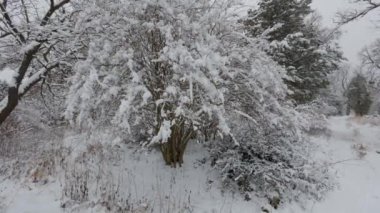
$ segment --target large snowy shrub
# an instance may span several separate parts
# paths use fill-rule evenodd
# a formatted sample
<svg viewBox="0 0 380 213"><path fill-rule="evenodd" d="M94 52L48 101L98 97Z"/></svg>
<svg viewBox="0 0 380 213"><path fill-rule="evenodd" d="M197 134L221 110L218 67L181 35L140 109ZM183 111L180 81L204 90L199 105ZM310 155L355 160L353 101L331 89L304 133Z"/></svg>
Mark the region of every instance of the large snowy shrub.
<svg viewBox="0 0 380 213"><path fill-rule="evenodd" d="M303 193L317 195L327 187L308 169L313 165L307 159L307 145L300 120L303 115L297 112L285 101L287 88L282 79L286 78L285 71L274 62L262 50L265 43L255 38L247 38L242 31L243 27L236 21L237 17L233 12L234 2L229 0L211 1L196 0L192 1L168 0L114 1L104 3L98 1L85 6L86 10L80 14L77 27L82 30L81 40L88 43L88 52L84 60L79 61L75 67L75 74L71 79L71 84L65 115L74 126L87 130L113 126L118 133L125 133L125 138L150 146L158 145L167 164L174 166L182 163L182 159L187 143L192 139L217 139L211 148L215 161L215 168L219 168L224 178L241 186L243 191L253 191L258 195L267 196L274 192L291 197Z"/></svg>
<svg viewBox="0 0 380 213"><path fill-rule="evenodd" d="M224 135L232 137L226 120L225 111L226 95L228 88L238 88L240 84L250 90L265 87L270 76L283 75L275 69L267 74L256 68L269 65L253 64L252 61L262 62L261 58L266 59L266 55L262 54L254 44L254 40L246 38L234 28L235 18L228 12L230 1L217 1L213 3L205 1L186 2L180 1L141 1L137 2L132 1L124 3L115 2L105 5L97 4L89 10L88 18L79 25L89 37L89 50L87 58L76 65L76 74L72 79L72 85L65 116L74 123L88 127L107 124L116 125L135 139L150 145L159 144L167 163L173 165L182 163L182 155L189 140L195 136L197 130L209 126L214 126ZM273 63L271 60L264 63ZM92 26L104 26L95 28Z"/></svg>

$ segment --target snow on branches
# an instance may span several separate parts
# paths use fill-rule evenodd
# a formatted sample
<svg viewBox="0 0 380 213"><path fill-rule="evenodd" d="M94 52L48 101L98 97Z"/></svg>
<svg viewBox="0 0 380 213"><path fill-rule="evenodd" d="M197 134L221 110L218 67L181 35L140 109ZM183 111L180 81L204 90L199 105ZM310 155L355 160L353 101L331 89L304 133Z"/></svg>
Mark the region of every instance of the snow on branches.
<svg viewBox="0 0 380 213"><path fill-rule="evenodd" d="M146 122L148 130L154 132L153 136L158 133L162 123L166 120L173 124L183 122L189 129L197 130L206 119L210 122L218 121L218 129L225 134L229 135L229 128L224 119L225 92L235 76L240 75L246 78L251 75L249 54L244 53L243 46L249 52L255 51L247 38L232 29L234 18L224 10L229 2L210 3L198 0L194 3L175 1L159 1L155 3L144 1L145 4L130 2L116 8L114 3L103 7L99 5L91 13L106 14L96 19L91 20L100 24L106 23L105 28L93 29L93 22L83 22L85 30L94 31L90 43L90 49L86 60L78 63L76 67L77 73L72 79L72 87L68 102L67 117L78 124L93 124L102 120L99 116L121 127L131 133L132 126ZM105 106L111 110L95 110ZM150 121L140 118L145 116L150 116ZM101 113L94 115L93 110ZM241 68L234 66L239 63ZM100 31L104 32L99 36Z"/></svg>
<svg viewBox="0 0 380 213"><path fill-rule="evenodd" d="M4 83L9 87L15 87L16 85L16 79L18 75L19 74L15 71L9 68L5 68L1 71L0 72L0 83Z"/></svg>
<svg viewBox="0 0 380 213"><path fill-rule="evenodd" d="M169 0L147 1L115 1L105 3L97 2L86 6L77 24L77 28L82 30L88 49L84 59L79 61L74 68L75 74L70 80L71 86L67 101L65 116L75 126L92 130L106 125L113 126L132 140L146 145L159 147L166 163L172 166L181 165L187 143L193 139L205 140L216 139L215 145L211 145L211 153L215 153L215 166L225 178L232 171L231 181L237 183L243 178L247 180L248 185L255 185L256 193L266 194L270 192L287 193L295 187L303 188L298 192L308 193L309 186L316 188L320 186L317 179L310 177L304 169L309 166L306 155L307 145L302 128L297 119L300 115L286 102L287 88L283 81L286 77L286 71L279 66L261 49L266 43L257 38L250 38L244 35L242 24L236 20L237 14L233 14L234 1L222 0L213 2L200 0L191 1ZM243 154L248 152L251 157L246 161ZM256 174L251 168L258 168Z"/></svg>

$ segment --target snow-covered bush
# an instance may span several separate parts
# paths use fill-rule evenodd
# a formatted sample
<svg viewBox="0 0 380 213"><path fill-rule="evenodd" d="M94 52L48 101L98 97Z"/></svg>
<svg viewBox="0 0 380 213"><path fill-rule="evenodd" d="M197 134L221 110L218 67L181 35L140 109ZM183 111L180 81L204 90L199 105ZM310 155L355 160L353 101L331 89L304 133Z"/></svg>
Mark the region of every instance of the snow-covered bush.
<svg viewBox="0 0 380 213"><path fill-rule="evenodd" d="M73 125L86 131L99 128L110 127L116 132L124 134L125 138L150 146L158 145L167 164L174 166L182 163L182 159L187 143L193 139L216 139L211 148L215 162L215 168L219 168L223 177L241 186L242 191L253 191L257 195L269 197L274 192L288 200L306 194L319 198L320 192L328 188L323 179L317 179L318 171L310 169L314 164L308 160L308 144L303 131L303 124L299 122L303 114L295 111L290 104L285 101L288 89L282 80L286 78L285 70L280 67L262 50L266 43L257 38L249 38L244 35L242 24L237 21L239 16L233 12L234 2L229 0L209 1L198 0L192 1L169 0L114 1L104 3L98 1L82 7L86 8L78 17L77 28L83 31L81 35L82 41L88 43L88 52L84 60L79 61L74 68L75 74L71 79L71 86L67 101L66 117Z"/></svg>
<svg viewBox="0 0 380 213"><path fill-rule="evenodd" d="M68 212L82 212L86 209L91 209L96 212L187 212L191 207L191 192L194 188L186 182L182 185L176 181L177 175L171 173L172 169L161 164L157 159L161 156L154 156L149 158L145 158L148 150L142 151L137 151L138 144L130 144L124 147L121 139L113 134L113 130L105 130L103 129L91 134L85 133L68 133L63 143L66 151L62 166L63 172L61 174L63 198L61 206ZM191 190L184 189L189 186Z"/></svg>
<svg viewBox="0 0 380 213"><path fill-rule="evenodd" d="M240 142L240 146L235 146L230 141L225 140L211 145L211 153L212 165L219 169L225 185L240 190L245 196L247 200L253 195L266 198L270 201L280 199L282 204L293 200L302 201L306 198L309 199L321 199L326 192L332 189L333 185L329 176L327 168L313 161L312 152L316 147L309 140L305 133L307 131L317 131L313 128L322 128L324 131L325 123L324 117L318 117L313 113L306 111L300 112L284 107L276 106L275 111L265 110L264 115L270 116L257 116L253 118L247 115L233 116L228 119L233 125L232 131L236 139ZM257 106L252 109L261 109ZM318 121L314 121L315 117Z"/></svg>
<svg viewBox="0 0 380 213"><path fill-rule="evenodd" d="M228 105L228 112L234 112L229 114L228 120L233 127L231 131L235 138L240 144L236 146L227 140L211 144L211 155L212 163L216 168L220 169L224 184L244 192L247 200L252 194L268 198L270 202L279 199L283 202L294 200L300 201L305 198L314 199L321 199L325 193L333 187L327 168L315 162L312 157L312 152L317 148L315 144L310 143L308 136L310 134L328 133L327 126L326 112L329 108L321 101L315 101L308 104L299 105L295 108L285 100L286 94L286 89L278 90L272 90L276 85L256 89L252 90L239 90L239 95L231 93L231 97L243 97L238 101L232 101L232 106ZM277 68L273 66L260 66L260 70L266 73ZM276 82L274 78L271 84L281 85L280 80ZM234 108L241 103L243 111L238 111L239 108ZM252 95L249 91L256 91Z"/></svg>
<svg viewBox="0 0 380 213"><path fill-rule="evenodd" d="M332 106L324 99L319 98L307 104L299 105L296 108L297 112L302 113L299 117L299 123L301 123L303 131L304 131L310 135L329 134L327 123L327 116L336 115L338 111L335 106Z"/></svg>

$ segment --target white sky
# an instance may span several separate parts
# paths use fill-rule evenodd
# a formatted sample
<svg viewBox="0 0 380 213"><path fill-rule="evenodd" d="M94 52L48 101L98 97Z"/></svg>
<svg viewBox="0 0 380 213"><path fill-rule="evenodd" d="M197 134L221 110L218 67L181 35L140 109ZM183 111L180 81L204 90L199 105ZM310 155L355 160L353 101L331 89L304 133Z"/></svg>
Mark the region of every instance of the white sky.
<svg viewBox="0 0 380 213"><path fill-rule="evenodd" d="M373 11L365 17L359 20L346 25L341 29L343 33L340 42L342 48L344 52L345 56L349 61L352 65L358 65L360 62L358 54L365 46L371 44L376 38L380 38L380 28L376 28L376 20L379 20L377 24L379 27L380 23L380 9L378 9ZM361 5L355 4L349 2L353 0L314 0L312 6L315 9L323 16L323 20L325 25L333 27L334 26L334 19L338 11L343 11L350 8L356 8Z"/></svg>

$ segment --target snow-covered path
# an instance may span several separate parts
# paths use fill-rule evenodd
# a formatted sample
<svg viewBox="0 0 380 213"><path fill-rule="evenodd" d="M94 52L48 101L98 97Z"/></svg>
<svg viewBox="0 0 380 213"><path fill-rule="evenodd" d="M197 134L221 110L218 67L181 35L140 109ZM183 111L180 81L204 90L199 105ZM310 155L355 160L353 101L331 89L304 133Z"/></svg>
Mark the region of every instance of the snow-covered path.
<svg viewBox="0 0 380 213"><path fill-rule="evenodd" d="M371 213L380 212L380 152L380 126L376 126L369 124L358 124L362 121L355 121L351 118L344 117L330 119L330 128L332 131L332 135L330 139L324 142L329 149L332 162L338 162L331 166L336 169L339 184L339 188L327 196L325 201L314 206L313 212L318 213L332 212L337 213ZM357 149L365 155L361 157Z"/></svg>
<svg viewBox="0 0 380 213"><path fill-rule="evenodd" d="M371 213L380 212L380 153L376 153L380 151L380 126L368 124L361 124L364 122L348 117L338 117L329 119L329 127L331 131L331 137L326 139L320 138L315 140L324 147L329 157L328 162L332 162L328 165L336 171L336 177L339 185L337 189L329 193L323 202L312 204L304 210L296 206L289 206L279 212L284 213L300 213L302 212L309 213Z"/></svg>
<svg viewBox="0 0 380 213"><path fill-rule="evenodd" d="M34 186L31 184L26 185L22 185L16 184L10 181L6 181L0 184L0 213L60 213L64 211L60 207L60 189L59 184L55 183L51 183L47 185L39 186ZM1 205L3 201L3 206Z"/></svg>
<svg viewBox="0 0 380 213"><path fill-rule="evenodd" d="M284 213L372 213L380 212L380 153L380 125L363 124L363 121L358 121L348 117L338 117L336 118L331 118L329 122L331 133L331 137L323 137L315 139L317 143L321 144L330 159L323 159L331 163L327 165L336 171L336 175L339 186L336 190L328 194L325 200L321 202L311 204L306 207L302 208L294 204L273 212ZM58 182L50 182L46 185L34 185L31 182L20 185L7 181L0 182L0 213L58 213L65 212L60 207L60 200L61 194ZM221 201L221 197L217 196L215 190L208 191L200 189L202 180L207 176L190 165L186 165L187 170L179 173L176 182L178 190L182 187L188 187L189 189L198 190L200 194L193 199L193 212L227 212L246 213L259 212L260 206L258 202L246 202L238 199ZM153 171L157 165L151 163L160 159L156 158L146 164L153 167L143 172ZM90 210L86 209L86 212L104 212L102 211ZM141 174L147 178L149 178L149 174ZM219 207L214 205L223 205L223 208ZM181 182L187 184L181 186ZM163 175L162 179L164 182L165 178Z"/></svg>

